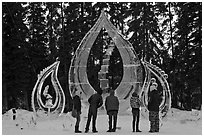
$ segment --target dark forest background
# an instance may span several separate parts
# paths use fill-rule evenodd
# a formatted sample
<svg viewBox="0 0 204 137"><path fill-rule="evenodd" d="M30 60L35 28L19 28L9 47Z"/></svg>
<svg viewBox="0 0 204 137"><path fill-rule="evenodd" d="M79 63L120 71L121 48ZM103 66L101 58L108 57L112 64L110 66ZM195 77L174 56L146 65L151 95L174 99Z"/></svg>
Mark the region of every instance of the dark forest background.
<svg viewBox="0 0 204 137"><path fill-rule="evenodd" d="M169 76L168 80L172 95L172 107L188 110L195 109L201 109L202 99L202 8L202 3L200 2L144 2L131 3L113 2L106 3L102 2L93 3L89 2L46 2L40 3L32 2L28 3L14 2L3 2L2 5L2 106L3 112L13 106L31 110L31 94L34 86L37 80L37 76L42 70L56 61L56 59L61 60L58 76L61 85L67 97L69 97L68 92L68 72L73 54L81 41L85 35L94 24L98 18L103 8L110 16L111 21L129 41L132 44L140 58L145 57L145 59L162 68Z"/></svg>

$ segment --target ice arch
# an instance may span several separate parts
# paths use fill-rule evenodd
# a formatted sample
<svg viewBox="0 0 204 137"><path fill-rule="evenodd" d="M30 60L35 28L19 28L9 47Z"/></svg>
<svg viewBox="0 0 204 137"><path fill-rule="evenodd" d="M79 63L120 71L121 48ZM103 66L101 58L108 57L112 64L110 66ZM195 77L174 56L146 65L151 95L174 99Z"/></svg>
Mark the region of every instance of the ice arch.
<svg viewBox="0 0 204 137"><path fill-rule="evenodd" d="M102 12L94 26L93 26L85 36L78 47L72 60L69 72L69 88L71 93L74 94L75 90L76 89L80 91L82 91L83 95L84 98L88 98L90 96L95 92L96 92L94 88L91 86L87 77L86 68L87 70L87 62L90 51L94 43L102 28L104 28L112 39L118 50L121 56L123 63L123 77L120 84L119 85L116 89L115 91L120 100L127 99L129 96L131 92L135 91L135 89L141 87L142 81L141 76L142 78L142 72L140 60L134 51L133 46L120 34L118 29L110 22L104 11L102 11Z"/></svg>

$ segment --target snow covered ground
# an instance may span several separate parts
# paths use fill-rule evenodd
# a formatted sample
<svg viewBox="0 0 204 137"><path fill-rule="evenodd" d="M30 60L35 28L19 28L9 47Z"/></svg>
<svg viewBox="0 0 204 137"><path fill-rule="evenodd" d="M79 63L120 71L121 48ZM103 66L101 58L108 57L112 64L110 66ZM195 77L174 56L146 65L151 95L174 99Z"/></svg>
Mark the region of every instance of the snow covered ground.
<svg viewBox="0 0 204 137"><path fill-rule="evenodd" d="M140 135L188 135L202 135L202 115L201 111L183 111L176 109L172 108L168 114L168 118L164 121L159 133L149 133L149 121L141 116L140 121L140 127L141 133L133 133L131 125L132 119L131 113L129 111L122 113L118 116L118 126L117 124L118 130L114 133L107 133L108 127L108 118L106 114L100 112L97 118L97 126L98 133L92 133L91 128L91 123L90 126L90 133L84 133L85 126L87 118L87 109L83 110L81 118L80 129L83 131L82 134L91 135L98 135L96 134L103 135L135 135L133 134ZM2 134L5 135L74 135L74 128L75 120L68 114L60 117L50 118L46 117L41 119L37 118L37 122L36 126L25 123L29 121L32 116L32 113L25 110L18 110L18 116L17 120L11 120L11 117L9 113L4 114L2 117Z"/></svg>

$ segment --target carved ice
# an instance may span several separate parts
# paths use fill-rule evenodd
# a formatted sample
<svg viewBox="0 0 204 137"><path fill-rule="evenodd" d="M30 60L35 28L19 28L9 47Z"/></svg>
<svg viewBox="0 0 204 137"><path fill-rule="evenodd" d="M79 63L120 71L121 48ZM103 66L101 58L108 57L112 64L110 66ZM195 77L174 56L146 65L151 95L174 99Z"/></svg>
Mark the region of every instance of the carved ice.
<svg viewBox="0 0 204 137"><path fill-rule="evenodd" d="M98 77L100 81L100 85L101 89L105 89L109 88L108 81L106 75L108 71L108 67L110 63L109 59L112 52L115 47L117 48L121 56L123 64L123 74L122 79L118 86L115 90L115 95L119 98L120 102L120 111L125 111L130 107L129 100L130 96L133 92L137 92L142 100L142 113L144 116L148 116L148 108L147 110L148 99L147 101L151 78L155 78L159 84L162 89L162 100L160 106L160 119L164 118L171 106L171 96L169 86L167 81L168 75L158 67L147 62L139 59L132 45L120 34L118 30L109 20L105 14L106 14L103 10L94 26L90 30L85 36L79 45L72 59L71 64L69 70L69 91L71 96L73 96L77 90L82 92L82 102L86 103L87 99L94 93L96 92L89 82L87 74L87 63L90 51L95 41L101 30L101 29L105 29L108 34L112 40L112 44L106 49L106 53L104 58L102 62L101 69L98 73ZM57 78L57 72L59 64L59 60L41 72L32 93L32 105L34 112L38 109L44 109L51 107L51 113L58 112L61 114L63 112L65 104L65 98L64 93ZM44 105L41 99L41 94L42 86L45 80L52 72L52 84L55 90L56 98L53 105L48 106ZM105 97L107 95L105 93L101 96ZM97 60L96 63L100 63Z"/></svg>

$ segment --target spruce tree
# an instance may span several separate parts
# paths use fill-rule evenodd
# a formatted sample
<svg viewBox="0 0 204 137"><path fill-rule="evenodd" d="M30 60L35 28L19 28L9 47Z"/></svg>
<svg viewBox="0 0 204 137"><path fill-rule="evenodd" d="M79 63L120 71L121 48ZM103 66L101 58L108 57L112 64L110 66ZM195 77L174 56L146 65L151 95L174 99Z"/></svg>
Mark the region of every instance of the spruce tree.
<svg viewBox="0 0 204 137"><path fill-rule="evenodd" d="M18 3L11 2L9 3L5 2L7 3L2 3L2 12L3 10L2 17L3 15L2 24L2 59L2 81L3 91L2 89L3 99L3 106L4 106L6 110L13 106L14 107L28 108L28 101L27 99L29 87L29 80L31 76L30 73L32 70L32 64L31 64L27 49L28 43L27 43L25 38L27 33L28 33L28 29L24 23L25 13L24 8L23 8L21 3L16 2ZM16 103L12 105L11 102L13 101L10 99L16 100Z"/></svg>

